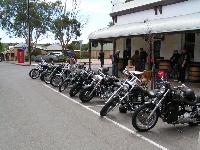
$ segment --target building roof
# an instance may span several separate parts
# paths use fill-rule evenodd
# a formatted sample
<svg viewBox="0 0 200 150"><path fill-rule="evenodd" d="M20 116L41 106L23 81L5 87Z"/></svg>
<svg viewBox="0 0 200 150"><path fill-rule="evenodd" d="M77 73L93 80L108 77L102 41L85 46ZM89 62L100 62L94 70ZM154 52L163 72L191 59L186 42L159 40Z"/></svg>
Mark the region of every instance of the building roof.
<svg viewBox="0 0 200 150"><path fill-rule="evenodd" d="M16 45L15 44L14 48L19 48L20 46L20 48L25 45L27 48L28 45L24 43L20 43Z"/></svg>
<svg viewBox="0 0 200 150"><path fill-rule="evenodd" d="M50 45L43 49L46 50L50 50L61 51L62 50L62 46L58 44L54 44Z"/></svg>
<svg viewBox="0 0 200 150"><path fill-rule="evenodd" d="M154 33L167 33L178 32L189 31L200 30L200 13L193 13L195 14L190 14L181 16L166 18L162 19L152 20L144 22L127 24L121 25L116 25L109 27L101 29L98 31L91 33L88 37L88 39L105 39L117 37L127 37L139 35L148 34L149 32Z"/></svg>

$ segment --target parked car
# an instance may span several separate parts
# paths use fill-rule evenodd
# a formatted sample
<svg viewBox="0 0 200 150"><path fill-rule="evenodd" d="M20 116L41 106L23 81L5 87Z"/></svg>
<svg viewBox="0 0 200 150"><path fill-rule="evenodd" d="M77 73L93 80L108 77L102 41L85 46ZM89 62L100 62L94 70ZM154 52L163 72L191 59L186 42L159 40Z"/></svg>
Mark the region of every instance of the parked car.
<svg viewBox="0 0 200 150"><path fill-rule="evenodd" d="M77 57L75 52L66 52L64 53L63 54L64 57L74 58L77 63Z"/></svg>
<svg viewBox="0 0 200 150"><path fill-rule="evenodd" d="M41 61L39 60L43 59L47 61L58 61L60 55L61 57L62 53L63 52L51 52L47 54L42 54L38 55L35 57L35 61Z"/></svg>

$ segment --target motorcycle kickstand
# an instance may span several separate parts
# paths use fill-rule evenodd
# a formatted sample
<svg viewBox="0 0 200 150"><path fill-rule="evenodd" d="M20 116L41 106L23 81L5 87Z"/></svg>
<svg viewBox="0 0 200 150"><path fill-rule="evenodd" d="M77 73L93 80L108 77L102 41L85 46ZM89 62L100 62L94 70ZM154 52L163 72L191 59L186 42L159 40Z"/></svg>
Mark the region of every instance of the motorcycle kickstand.
<svg viewBox="0 0 200 150"><path fill-rule="evenodd" d="M176 129L179 133L182 133L182 131L178 129L176 125L174 124L173 124Z"/></svg>

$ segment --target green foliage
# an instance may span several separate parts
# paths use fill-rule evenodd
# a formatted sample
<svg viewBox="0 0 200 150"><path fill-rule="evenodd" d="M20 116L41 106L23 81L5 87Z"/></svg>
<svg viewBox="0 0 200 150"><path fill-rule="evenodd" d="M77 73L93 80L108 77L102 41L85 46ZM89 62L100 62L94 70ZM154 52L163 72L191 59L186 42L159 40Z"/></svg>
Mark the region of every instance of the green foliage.
<svg viewBox="0 0 200 150"><path fill-rule="evenodd" d="M46 34L50 29L49 24L51 24L52 19L56 13L56 7L58 10L61 4L59 1L54 2L56 3L48 2L48 3L42 0L30 0L29 5L29 13L26 11L28 11L27 6L27 1L25 0L2 0L0 4L0 27L10 35L14 37L23 38L27 41L28 41L28 22L29 20L30 22L30 27L31 43L33 43L37 41L41 36ZM28 21L28 13L29 15L30 16Z"/></svg>
<svg viewBox="0 0 200 150"><path fill-rule="evenodd" d="M86 55L87 54L83 52L79 53L81 52L76 52L77 59L83 59L90 58Z"/></svg>
<svg viewBox="0 0 200 150"><path fill-rule="evenodd" d="M33 50L31 54L32 55L36 56L41 54L41 49L37 48L33 48Z"/></svg>
<svg viewBox="0 0 200 150"><path fill-rule="evenodd" d="M114 25L112 21L110 23L109 21L108 27L110 27Z"/></svg>
<svg viewBox="0 0 200 150"><path fill-rule="evenodd" d="M6 45L5 44L0 42L0 52L3 52L7 50Z"/></svg>

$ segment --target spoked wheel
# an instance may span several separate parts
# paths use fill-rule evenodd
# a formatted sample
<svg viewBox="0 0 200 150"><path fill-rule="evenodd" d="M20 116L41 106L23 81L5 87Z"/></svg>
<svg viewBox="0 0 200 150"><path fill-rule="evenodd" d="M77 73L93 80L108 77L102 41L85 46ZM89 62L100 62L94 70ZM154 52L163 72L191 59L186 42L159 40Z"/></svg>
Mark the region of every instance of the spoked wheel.
<svg viewBox="0 0 200 150"><path fill-rule="evenodd" d="M89 102L94 96L93 91L92 93L93 89L92 88L89 88L85 89L81 90L81 91L79 95L79 99L83 102Z"/></svg>
<svg viewBox="0 0 200 150"><path fill-rule="evenodd" d="M45 71L41 73L40 78L43 82L44 80L44 75L48 72Z"/></svg>
<svg viewBox="0 0 200 150"><path fill-rule="evenodd" d="M44 81L46 84L50 84L51 77L50 74L52 73L46 73L44 76Z"/></svg>
<svg viewBox="0 0 200 150"><path fill-rule="evenodd" d="M59 86L59 92L63 92L69 85L70 84L70 80L66 80L62 82Z"/></svg>
<svg viewBox="0 0 200 150"><path fill-rule="evenodd" d="M113 98L108 101L107 102L103 108L101 109L100 114L102 116L106 116L107 114L108 113L114 109L118 104L118 100L119 99Z"/></svg>
<svg viewBox="0 0 200 150"><path fill-rule="evenodd" d="M33 69L29 72L29 76L33 79L35 79L39 77L40 73L38 69Z"/></svg>
<svg viewBox="0 0 200 150"><path fill-rule="evenodd" d="M158 120L158 114L156 110L151 117L147 120L148 117L151 113L154 108L154 106L150 105L143 105L141 106L137 109L135 111L132 116L132 124L135 129L141 132L145 132L153 128L156 124Z"/></svg>
<svg viewBox="0 0 200 150"><path fill-rule="evenodd" d="M79 85L76 84L71 88L69 93L70 97L74 97L79 91L80 89Z"/></svg>
<svg viewBox="0 0 200 150"><path fill-rule="evenodd" d="M53 77L52 77L50 81L51 85L55 87L59 87L63 81L63 78L59 76L55 76Z"/></svg>

